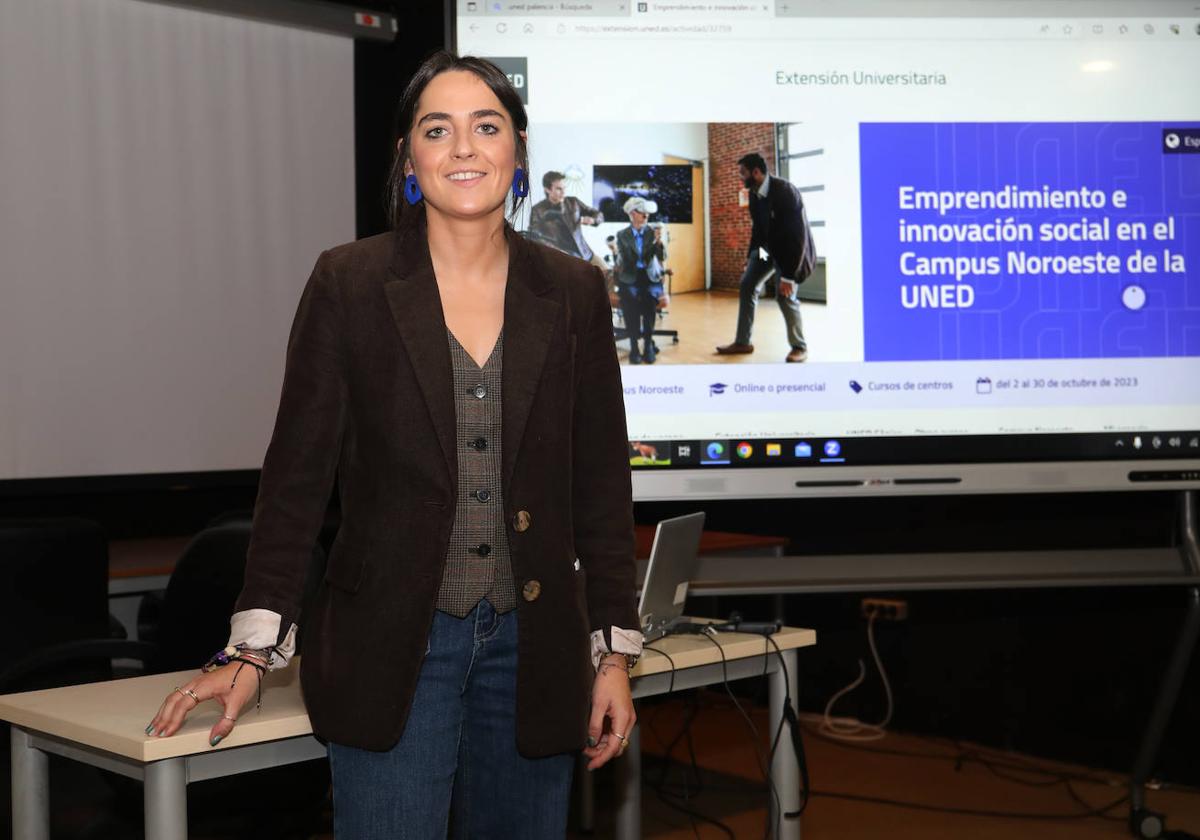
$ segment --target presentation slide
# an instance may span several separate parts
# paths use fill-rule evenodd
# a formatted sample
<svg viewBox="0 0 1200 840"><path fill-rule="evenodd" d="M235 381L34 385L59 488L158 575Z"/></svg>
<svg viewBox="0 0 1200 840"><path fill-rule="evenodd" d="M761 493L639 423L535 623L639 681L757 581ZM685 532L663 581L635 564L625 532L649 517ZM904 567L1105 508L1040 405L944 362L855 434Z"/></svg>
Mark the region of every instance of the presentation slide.
<svg viewBox="0 0 1200 840"><path fill-rule="evenodd" d="M1200 356L1200 171L1181 143L1200 139L1200 123L863 123L860 128L865 356L868 361L1175 357Z"/></svg>

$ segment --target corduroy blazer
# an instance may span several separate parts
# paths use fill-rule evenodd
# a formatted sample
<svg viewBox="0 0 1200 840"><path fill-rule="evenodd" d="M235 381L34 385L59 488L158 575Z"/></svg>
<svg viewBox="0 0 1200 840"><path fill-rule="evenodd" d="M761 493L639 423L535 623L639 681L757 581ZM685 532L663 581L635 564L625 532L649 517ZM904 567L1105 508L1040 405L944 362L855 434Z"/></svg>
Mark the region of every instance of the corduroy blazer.
<svg viewBox="0 0 1200 840"><path fill-rule="evenodd" d="M281 637L293 621L305 630L299 677L314 732L336 743L374 750L389 750L402 736L427 642L456 506L457 449L452 371L445 324L422 217L393 231L322 252L302 295L290 334L279 410L261 474L244 585L234 611L262 608L281 614ZM526 240L506 226L509 262L504 308L502 500L518 602L517 740L519 752L531 758L580 748L584 745L594 674L588 649L591 630L639 627L635 603L633 517L623 395L604 280L596 267ZM299 616L305 571L336 476L343 517L312 609Z"/></svg>

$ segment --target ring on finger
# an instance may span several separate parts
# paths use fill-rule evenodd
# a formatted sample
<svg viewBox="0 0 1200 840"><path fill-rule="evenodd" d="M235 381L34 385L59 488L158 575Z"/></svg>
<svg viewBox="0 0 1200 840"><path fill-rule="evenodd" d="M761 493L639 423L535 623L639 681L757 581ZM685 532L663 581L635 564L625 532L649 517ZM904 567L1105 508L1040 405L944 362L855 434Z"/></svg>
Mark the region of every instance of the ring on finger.
<svg viewBox="0 0 1200 840"><path fill-rule="evenodd" d="M176 690L180 693L191 698L197 705L201 702L196 692L192 689L183 689L177 688Z"/></svg>
<svg viewBox="0 0 1200 840"><path fill-rule="evenodd" d="M233 717L223 713L222 717L223 719L228 720L232 722L236 722L236 718Z"/></svg>

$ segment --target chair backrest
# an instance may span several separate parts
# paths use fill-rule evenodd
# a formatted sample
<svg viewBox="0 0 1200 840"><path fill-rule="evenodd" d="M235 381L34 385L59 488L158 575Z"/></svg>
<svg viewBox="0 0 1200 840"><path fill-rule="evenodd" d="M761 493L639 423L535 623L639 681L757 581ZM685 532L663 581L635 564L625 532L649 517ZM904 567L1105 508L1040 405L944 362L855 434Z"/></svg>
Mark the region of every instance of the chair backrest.
<svg viewBox="0 0 1200 840"><path fill-rule="evenodd" d="M39 649L84 639L103 639L110 636L108 601L108 554L105 534L98 523L78 518L0 519L0 662L7 663L27 657ZM31 689L111 678L111 669L102 661L65 664L38 674L35 682L20 688Z"/></svg>
<svg viewBox="0 0 1200 840"><path fill-rule="evenodd" d="M157 639L160 654L152 666L155 671L181 670L199 666L229 641L229 620L243 585L246 557L251 535L251 521L243 519L233 519L205 529L193 538L178 561L169 581L162 605L161 622ZM307 608L321 579L325 563L325 551L317 542L314 546L307 572L303 610Z"/></svg>

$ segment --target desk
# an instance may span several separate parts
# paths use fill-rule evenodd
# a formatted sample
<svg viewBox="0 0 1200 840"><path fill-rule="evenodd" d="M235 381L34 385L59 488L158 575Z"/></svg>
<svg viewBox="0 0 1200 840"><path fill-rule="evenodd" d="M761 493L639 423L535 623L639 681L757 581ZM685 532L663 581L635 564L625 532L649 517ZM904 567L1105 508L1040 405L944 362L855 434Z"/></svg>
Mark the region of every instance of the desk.
<svg viewBox="0 0 1200 840"><path fill-rule="evenodd" d="M146 736L143 730L173 686L187 682L196 672L188 671L1 696L0 719L11 723L13 834L14 840L48 840L50 807L47 755L51 753L144 781L145 836L163 840L183 840L187 834L186 785L191 782L324 757L327 749L313 736L298 685L299 658L291 667L265 676L262 711L245 710L233 732L216 749L208 746L207 734L220 715L220 706L209 701L192 713L178 734L163 740ZM816 644L814 630L786 628L773 637L783 653L788 679L785 683L774 649L759 636L726 632L718 636L731 680L769 673L772 733L782 714L785 693L795 701L797 676L796 649ZM674 686L681 689L722 683L720 652L706 638L682 636L659 640L654 644L669 653L676 665ZM618 763L618 838L640 838L640 733L635 726L628 752ZM649 650L632 673L634 698L666 693L670 680L670 667L665 657ZM771 765L784 812L798 808L799 792L798 768L792 750L780 748ZM799 820L786 820L777 837L799 840Z"/></svg>

